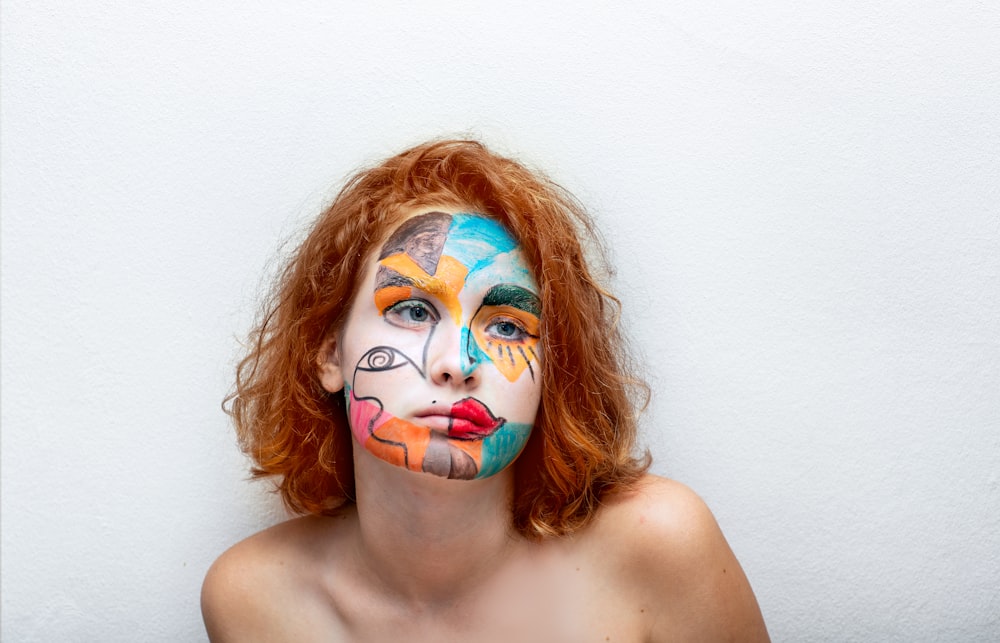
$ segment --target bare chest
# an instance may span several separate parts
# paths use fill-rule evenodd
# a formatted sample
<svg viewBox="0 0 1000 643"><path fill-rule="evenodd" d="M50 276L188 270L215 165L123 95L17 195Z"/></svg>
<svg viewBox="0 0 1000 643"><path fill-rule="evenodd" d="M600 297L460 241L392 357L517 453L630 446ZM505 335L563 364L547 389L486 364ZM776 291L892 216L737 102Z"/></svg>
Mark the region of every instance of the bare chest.
<svg viewBox="0 0 1000 643"><path fill-rule="evenodd" d="M640 604L627 587L621 586L614 572L585 556L555 555L533 557L513 564L490 582L444 604L397 603L364 591L341 595L337 601L339 618L352 641L443 641L578 643L593 641L641 642L647 640L648 606Z"/></svg>

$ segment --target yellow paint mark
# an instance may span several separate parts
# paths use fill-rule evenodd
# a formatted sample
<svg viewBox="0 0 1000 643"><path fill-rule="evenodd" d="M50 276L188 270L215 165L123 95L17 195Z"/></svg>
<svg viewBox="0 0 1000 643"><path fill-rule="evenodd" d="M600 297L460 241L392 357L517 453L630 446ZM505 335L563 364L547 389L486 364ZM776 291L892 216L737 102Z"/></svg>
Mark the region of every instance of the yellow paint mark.
<svg viewBox="0 0 1000 643"><path fill-rule="evenodd" d="M430 275L407 255L403 253L399 253L381 260L381 264L409 278L414 282L414 286L438 298L449 312L456 324L461 324L461 309L458 296L464 284L468 269L456 259L446 255L440 257L435 275Z"/></svg>
<svg viewBox="0 0 1000 643"><path fill-rule="evenodd" d="M478 312L473 323L472 333L480 349L489 356L496 367L509 381L514 382L527 370L532 362L538 362L532 356L537 345L540 325L539 319L530 313L510 306L486 306ZM487 335L486 330L498 317L516 319L530 336L522 340L508 341Z"/></svg>

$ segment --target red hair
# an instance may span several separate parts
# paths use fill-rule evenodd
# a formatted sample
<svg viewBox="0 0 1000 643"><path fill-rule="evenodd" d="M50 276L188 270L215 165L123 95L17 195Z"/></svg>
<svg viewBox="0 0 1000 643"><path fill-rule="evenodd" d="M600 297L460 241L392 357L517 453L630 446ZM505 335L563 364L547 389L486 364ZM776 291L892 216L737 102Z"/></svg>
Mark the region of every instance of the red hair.
<svg viewBox="0 0 1000 643"><path fill-rule="evenodd" d="M226 401L244 451L254 459L254 476L281 476L278 486L287 507L296 513L329 514L354 495L351 438L343 396L327 394L318 381L318 358L325 340L344 323L366 257L400 219L400 212L411 207L452 205L484 214L503 223L520 244L540 286L543 392L535 427L523 453L515 462L513 524L520 533L530 537L566 534L588 523L605 494L633 485L649 466L649 454L636 455L637 410L649 391L636 375L617 324L619 302L599 284L588 268L581 237L590 240L605 265L591 220L577 200L558 185L514 161L494 154L476 141L438 141L414 147L352 177L316 223L281 274L252 334L248 352L237 367L235 391Z"/></svg>

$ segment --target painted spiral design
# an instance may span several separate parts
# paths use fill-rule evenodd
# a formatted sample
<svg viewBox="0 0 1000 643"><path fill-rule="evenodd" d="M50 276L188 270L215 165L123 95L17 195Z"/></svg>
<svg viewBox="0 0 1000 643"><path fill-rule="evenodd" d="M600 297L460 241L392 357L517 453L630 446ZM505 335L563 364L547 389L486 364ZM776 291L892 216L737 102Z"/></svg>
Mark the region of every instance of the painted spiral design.
<svg viewBox="0 0 1000 643"><path fill-rule="evenodd" d="M394 366L395 357L392 349L385 347L377 347L368 352L365 359L366 368L372 370L387 370Z"/></svg>

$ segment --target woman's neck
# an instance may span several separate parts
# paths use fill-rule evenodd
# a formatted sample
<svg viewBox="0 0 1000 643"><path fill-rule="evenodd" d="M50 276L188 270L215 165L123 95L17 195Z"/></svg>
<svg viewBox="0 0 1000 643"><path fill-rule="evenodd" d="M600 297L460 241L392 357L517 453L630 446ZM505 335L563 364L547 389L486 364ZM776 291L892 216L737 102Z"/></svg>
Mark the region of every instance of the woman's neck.
<svg viewBox="0 0 1000 643"><path fill-rule="evenodd" d="M460 596L469 595L493 576L521 540L510 527L513 478L510 470L482 480L447 480L429 474L413 472L378 460L355 445L355 470L359 532L358 551L361 563L381 582L384 590L408 602L427 607L451 604Z"/></svg>

